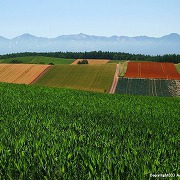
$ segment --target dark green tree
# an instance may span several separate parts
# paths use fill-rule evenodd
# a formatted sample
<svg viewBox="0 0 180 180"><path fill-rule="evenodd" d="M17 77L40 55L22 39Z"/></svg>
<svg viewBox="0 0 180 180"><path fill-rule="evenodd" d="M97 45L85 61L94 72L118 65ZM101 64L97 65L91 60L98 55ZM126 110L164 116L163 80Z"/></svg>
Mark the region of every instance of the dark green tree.
<svg viewBox="0 0 180 180"><path fill-rule="evenodd" d="M84 59L82 60L80 60L76 63L79 64L89 64L88 61L89 60Z"/></svg>

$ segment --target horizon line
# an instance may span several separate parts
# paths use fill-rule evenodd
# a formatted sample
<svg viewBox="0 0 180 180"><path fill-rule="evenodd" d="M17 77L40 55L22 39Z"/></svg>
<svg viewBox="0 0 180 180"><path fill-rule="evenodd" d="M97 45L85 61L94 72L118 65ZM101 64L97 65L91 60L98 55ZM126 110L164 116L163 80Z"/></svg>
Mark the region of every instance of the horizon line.
<svg viewBox="0 0 180 180"><path fill-rule="evenodd" d="M176 35L180 35L180 34L179 34L175 32L168 34L156 37L152 36L142 35L131 36L125 35L113 35L109 36L101 35L87 34L80 32L82 33L67 34L62 34L55 37L49 37L41 36L37 36L33 34L28 33L24 33L20 35L16 36L12 38L8 38L4 36L1 36L0 34L0 37L4 37L3 38L11 40L12 39L20 37L24 35L35 36L33 37L42 38L53 39L57 38L61 36L81 35L91 36L100 37L106 37L108 38L116 36L117 37L127 37L131 38L138 37L144 37L155 38L159 38L170 35L174 34Z"/></svg>

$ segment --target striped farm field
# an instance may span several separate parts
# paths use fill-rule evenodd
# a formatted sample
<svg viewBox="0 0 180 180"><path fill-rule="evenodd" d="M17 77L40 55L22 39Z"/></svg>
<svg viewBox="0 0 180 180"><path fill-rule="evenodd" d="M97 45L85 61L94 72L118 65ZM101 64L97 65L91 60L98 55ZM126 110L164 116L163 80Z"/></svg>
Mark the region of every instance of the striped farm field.
<svg viewBox="0 0 180 180"><path fill-rule="evenodd" d="M45 74L34 83L34 84L51 87L62 87L76 89L92 91L103 92L109 92L109 90L112 84L115 71L116 67L116 64L106 64L102 65L56 65L49 69L46 74Z"/></svg>
<svg viewBox="0 0 180 180"><path fill-rule="evenodd" d="M46 69L50 67L50 65L41 65L23 64L0 64L0 82L14 83L19 84L29 84L31 83L41 75Z"/></svg>
<svg viewBox="0 0 180 180"><path fill-rule="evenodd" d="M125 77L130 78L144 78L161 79L171 79L180 80L180 75L177 71L173 63L168 63L150 62L128 62L128 65L127 70L125 76Z"/></svg>
<svg viewBox="0 0 180 180"><path fill-rule="evenodd" d="M180 80L174 80L156 79L149 79L127 78L119 78L116 88L115 93L118 94L140 95L151 96L170 97L180 97Z"/></svg>
<svg viewBox="0 0 180 180"><path fill-rule="evenodd" d="M107 59L85 59L89 62L87 63L91 65L94 64L105 64L109 62L109 60ZM80 61L84 59L78 59L76 60L71 64L77 65L76 64Z"/></svg>

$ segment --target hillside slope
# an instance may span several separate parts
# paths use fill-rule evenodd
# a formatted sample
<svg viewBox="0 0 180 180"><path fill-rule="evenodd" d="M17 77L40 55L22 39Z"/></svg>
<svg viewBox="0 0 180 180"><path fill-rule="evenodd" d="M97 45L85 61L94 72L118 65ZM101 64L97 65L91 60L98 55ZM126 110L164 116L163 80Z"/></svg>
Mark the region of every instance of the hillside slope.
<svg viewBox="0 0 180 180"><path fill-rule="evenodd" d="M116 67L116 64L106 64L102 65L58 65L54 66L50 69L48 71L44 76L37 80L34 84L45 86L54 87L63 87L77 89L93 91L104 92L109 92L109 90L112 84L115 71Z"/></svg>
<svg viewBox="0 0 180 180"><path fill-rule="evenodd" d="M176 175L179 171L179 132L180 123L179 118L180 98L165 98L134 96L114 95L56 88L50 88L22 85L4 84L0 83L0 105L1 109L0 124L0 174L2 179L79 179L83 180L92 179L149 179L150 175L159 172L163 174L170 172Z"/></svg>

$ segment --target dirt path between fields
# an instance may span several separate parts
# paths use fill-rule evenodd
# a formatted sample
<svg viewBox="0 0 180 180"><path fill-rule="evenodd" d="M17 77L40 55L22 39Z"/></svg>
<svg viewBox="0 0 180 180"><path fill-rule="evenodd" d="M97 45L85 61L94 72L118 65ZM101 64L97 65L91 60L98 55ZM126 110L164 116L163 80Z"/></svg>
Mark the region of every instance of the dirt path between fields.
<svg viewBox="0 0 180 180"><path fill-rule="evenodd" d="M118 82L119 76L118 78L119 74L119 64L116 65L116 70L114 76L113 82L109 92L110 94L114 94L115 92L116 87Z"/></svg>

